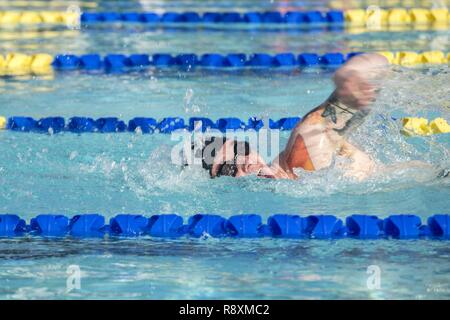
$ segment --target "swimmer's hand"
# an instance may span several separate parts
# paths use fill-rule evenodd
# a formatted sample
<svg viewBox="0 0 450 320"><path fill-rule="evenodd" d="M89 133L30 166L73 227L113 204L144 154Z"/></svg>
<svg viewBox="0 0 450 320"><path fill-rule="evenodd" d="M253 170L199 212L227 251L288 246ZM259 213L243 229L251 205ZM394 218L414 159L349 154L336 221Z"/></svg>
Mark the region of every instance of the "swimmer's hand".
<svg viewBox="0 0 450 320"><path fill-rule="evenodd" d="M351 161L347 164L343 163L339 165L344 171L344 176L350 178L356 179L358 181L362 181L369 177L370 175L374 173L376 166L375 161L366 153L358 148L347 141L344 141L338 154L347 158Z"/></svg>

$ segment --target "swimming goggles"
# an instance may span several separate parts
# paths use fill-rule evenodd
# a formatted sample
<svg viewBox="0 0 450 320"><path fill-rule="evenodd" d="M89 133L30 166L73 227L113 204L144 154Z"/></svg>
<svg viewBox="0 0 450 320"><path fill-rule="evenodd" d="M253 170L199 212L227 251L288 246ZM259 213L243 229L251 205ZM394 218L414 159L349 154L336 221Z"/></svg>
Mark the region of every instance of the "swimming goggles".
<svg viewBox="0 0 450 320"><path fill-rule="evenodd" d="M234 153L233 160L224 162L226 163L221 164L216 173L215 177L226 176L236 177L238 171L237 164L237 159L239 155L248 156L250 153L250 147L247 141L243 142L239 142L235 140L234 142L233 151ZM212 166L209 170L211 178L215 178L212 174Z"/></svg>

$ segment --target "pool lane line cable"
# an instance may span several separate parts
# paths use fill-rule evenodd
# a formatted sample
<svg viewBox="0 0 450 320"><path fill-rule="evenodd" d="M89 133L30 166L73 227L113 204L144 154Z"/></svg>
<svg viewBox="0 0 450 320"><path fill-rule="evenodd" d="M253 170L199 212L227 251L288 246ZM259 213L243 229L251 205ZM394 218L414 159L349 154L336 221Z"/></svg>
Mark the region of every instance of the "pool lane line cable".
<svg viewBox="0 0 450 320"><path fill-rule="evenodd" d="M223 12L166 12L162 13L148 12L106 12L90 11L82 12L81 10L75 11L7 11L0 12L0 25L13 25L22 24L26 25L45 24L72 24L76 23L84 25L103 23L134 23L168 25L182 24L201 25L219 24L236 25L240 24L261 25L283 24L288 25L311 26L319 24L330 24L361 27L417 25L444 25L449 22L448 8L394 8L386 9L370 6L366 9L333 10L319 11L320 10L282 12L278 11L263 11L239 12L235 11Z"/></svg>
<svg viewBox="0 0 450 320"><path fill-rule="evenodd" d="M387 238L402 239L450 239L450 214L436 214L429 217L425 226L419 216L410 214L394 214L382 219L374 215L353 214L345 218L345 222L336 216L327 214L303 216L295 214L275 214L270 216L264 224L261 215L255 214L241 214L225 217L214 214L198 214L191 216L185 225L183 217L177 214L157 214L148 218L143 215L133 214L120 214L110 218L108 225L105 221L105 217L99 214L79 214L70 218L60 214L41 214L31 219L29 223L14 214L0 214L0 237L15 237L31 235L47 237L62 237L69 236L87 238L92 238L109 236L128 237L147 236L173 238L184 236L198 237L209 237L257 238L262 237L307 239L337 239L342 238L375 239Z"/></svg>
<svg viewBox="0 0 450 320"><path fill-rule="evenodd" d="M108 54L103 57L96 53L79 55L69 54L59 54L55 56L44 53L33 54L15 53L0 54L0 76L42 75L51 74L55 71L84 71L95 74L101 72L120 73L150 68L165 69L169 67L176 67L180 70L191 71L198 67L207 70L223 70L268 69L291 70L295 68L315 67L326 68L337 68L353 57L364 52L351 52L347 53L331 52L323 54L313 53L305 53L295 54L290 52L276 54L260 53L247 54L241 53L220 54L216 53L207 53L200 56L192 53L185 53L174 55L166 53L146 54ZM386 58L390 64L414 67L421 66L449 64L450 55L442 51L426 51L422 52L404 51L395 52L387 51L378 52Z"/></svg>
<svg viewBox="0 0 450 320"><path fill-rule="evenodd" d="M45 117L37 120L31 117L15 116L7 118L0 116L0 129L5 129L13 131L56 134L61 132L84 133L109 133L132 132L144 134L162 133L169 134L176 131L192 131L215 133L224 133L232 131L240 131L251 130L258 131L263 128L286 131L291 130L301 121L301 117L285 117L277 120L252 117L245 121L235 117L220 118L215 121L205 117L190 117L186 123L184 118L178 117L167 117L160 120L148 117L137 117L130 119L128 123L116 117L103 117L96 119L88 117L73 116L67 120L63 117ZM431 120L419 117L406 117L401 119L401 133L407 136L427 136L435 134L450 133L450 126L444 118L439 117Z"/></svg>

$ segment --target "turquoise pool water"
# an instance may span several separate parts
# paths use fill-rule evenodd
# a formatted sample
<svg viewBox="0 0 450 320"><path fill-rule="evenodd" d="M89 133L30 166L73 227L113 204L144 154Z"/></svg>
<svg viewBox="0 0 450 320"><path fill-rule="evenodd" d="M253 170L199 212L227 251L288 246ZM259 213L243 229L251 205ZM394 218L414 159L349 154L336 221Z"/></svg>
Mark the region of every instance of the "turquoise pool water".
<svg viewBox="0 0 450 320"><path fill-rule="evenodd" d="M165 240L144 237L137 239L52 240L39 238L0 239L0 299L38 298L53 299L143 298L150 299L202 298L265 299L293 298L450 299L449 241L409 240L292 240L270 239L244 240L214 238ZM450 179L435 179L436 172L409 168L390 175L378 175L364 182L349 181L336 167L311 174L303 172L299 181L277 181L248 177L240 179L224 178L211 180L203 170L195 168L182 170L170 162L170 150L176 142L169 135L103 134L38 134L0 131L0 213L17 213L27 220L40 213L62 213L70 216L80 213L102 213L108 218L120 213L177 213L186 218L196 213L216 213L228 216L239 213L258 213L265 219L273 213L297 213L302 215L328 213L342 218L354 213L375 214L383 218L394 213L414 213L425 219L432 214L449 213ZM0 77L0 116L26 115L37 118L48 116L116 116L126 120L139 116L159 118L170 116L204 116L214 119L231 116L245 119L251 116L270 117L302 116L325 99L332 91L331 70L319 69L302 70L212 71L198 69L191 72L149 69L143 72L120 74L88 74L80 72L65 72L43 77ZM375 32L354 34L343 31L304 32L289 30L198 30L194 28L148 30L134 26L118 26L112 31L103 27L75 30L56 28L0 30L0 52L96 53L213 52L312 52L376 50L448 50L448 30L430 31ZM443 117L449 121L450 75L447 65L417 69L395 68L383 83L383 89L367 122L350 137L381 163L394 164L411 160L421 160L442 168L449 168L449 135L409 138L400 135L400 122L390 119L405 116ZM81 270L81 290L66 291L67 267L77 264ZM370 264L381 268L381 289L369 290L366 284ZM216 6L212 1L197 9L222 10L222 1ZM181 8L189 8L192 2L172 1ZM281 145L286 143L289 133L283 132L280 137ZM264 9L277 5L261 0ZM166 9L169 4L161 2L160 8Z"/></svg>

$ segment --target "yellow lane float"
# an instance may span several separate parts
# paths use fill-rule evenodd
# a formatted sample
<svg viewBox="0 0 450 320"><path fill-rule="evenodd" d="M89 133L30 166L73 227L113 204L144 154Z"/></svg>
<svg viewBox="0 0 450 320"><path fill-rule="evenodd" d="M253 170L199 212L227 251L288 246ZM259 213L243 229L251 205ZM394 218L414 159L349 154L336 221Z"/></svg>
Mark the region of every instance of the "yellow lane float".
<svg viewBox="0 0 450 320"><path fill-rule="evenodd" d="M24 75L33 73L34 74L49 74L53 72L51 64L53 60L53 56L46 54L42 54L28 55L20 53L9 53L4 57L0 55L0 74L7 75Z"/></svg>
<svg viewBox="0 0 450 320"><path fill-rule="evenodd" d="M396 58L394 53L389 51L381 51L383 52L378 52L378 54L382 55L387 58L387 59L390 64L395 64L396 62Z"/></svg>
<svg viewBox="0 0 450 320"><path fill-rule="evenodd" d="M2 16L1 14L0 17L0 24L7 24L11 25L18 24L20 21L21 13L16 11L12 11L8 12L3 12Z"/></svg>
<svg viewBox="0 0 450 320"><path fill-rule="evenodd" d="M19 23L24 24L39 24L43 22L43 21L39 13L37 12L23 12L20 17Z"/></svg>
<svg viewBox="0 0 450 320"><path fill-rule="evenodd" d="M7 121L5 117L0 116L0 129L5 129L6 127Z"/></svg>
<svg viewBox="0 0 450 320"><path fill-rule="evenodd" d="M45 11L40 13L41 18L43 22L43 23L52 24L59 24L64 22L64 18L62 13L61 15L61 12L47 11Z"/></svg>
<svg viewBox="0 0 450 320"><path fill-rule="evenodd" d="M443 24L442 23L448 23L449 13L447 8L433 8L431 9L430 10L430 18L432 22Z"/></svg>
<svg viewBox="0 0 450 320"><path fill-rule="evenodd" d="M365 25L367 20L366 17L366 10L360 9L352 9L350 10L346 10L344 14L345 20L350 23L350 24L359 26L361 25Z"/></svg>
<svg viewBox="0 0 450 320"><path fill-rule="evenodd" d="M416 52L403 51L401 52L397 52L396 55L395 60L397 64L404 66L411 66L416 64L420 62L419 58L419 54Z"/></svg>
<svg viewBox="0 0 450 320"><path fill-rule="evenodd" d="M420 64L447 64L450 60L450 52L447 56L443 51L427 51L419 53L410 51L391 52L389 51L382 51L377 53L387 58L390 64L395 64L405 66L412 66Z"/></svg>
<svg viewBox="0 0 450 320"><path fill-rule="evenodd" d="M80 19L80 13L76 12L45 11L7 11L3 12L0 12L0 24L5 25L28 24L39 24L43 23L48 24L65 24L69 23L72 24L79 23Z"/></svg>
<svg viewBox="0 0 450 320"><path fill-rule="evenodd" d="M450 133L450 126L445 119L441 118L437 118L433 120L429 123L427 119L420 117L408 117L402 119L402 123L403 127L401 131L403 135L410 136L416 135L425 136L431 135L433 134Z"/></svg>
<svg viewBox="0 0 450 320"><path fill-rule="evenodd" d="M417 24L425 24L430 22L431 20L431 15L429 10L427 9L418 8L414 8L410 10L410 12L411 22Z"/></svg>
<svg viewBox="0 0 450 320"><path fill-rule="evenodd" d="M48 54L44 54L40 53L42 54L37 54L33 55L32 60L30 67L31 71L35 74L43 75L52 73L53 71L51 64L53 61L53 56L52 56Z"/></svg>
<svg viewBox="0 0 450 320"><path fill-rule="evenodd" d="M48 54L39 53L41 54L36 54L32 56L31 68L33 69L34 68L38 69L41 68L46 68L50 67L54 57Z"/></svg>
<svg viewBox="0 0 450 320"><path fill-rule="evenodd" d="M408 10L404 8L393 8L386 10L373 6L368 6L367 10L361 9L351 9L343 11L346 22L351 26L372 26L377 24L395 26L403 26L411 24L414 25L429 25L434 28L445 27L449 20L449 13L447 8L433 8L429 9L423 8L412 8Z"/></svg>
<svg viewBox="0 0 450 320"><path fill-rule="evenodd" d="M4 69L5 69L7 75L21 75L28 74L30 69L30 65L32 60L32 57L21 53L9 53L8 55L7 53L5 60L6 60Z"/></svg>
<svg viewBox="0 0 450 320"><path fill-rule="evenodd" d="M448 60L443 52L439 51L430 51L426 52L422 52L419 57L421 63L436 64L444 64L448 62Z"/></svg>
<svg viewBox="0 0 450 320"><path fill-rule="evenodd" d="M388 24L393 25L400 25L407 24L411 22L411 18L407 10L402 8L394 8L389 10L387 20L388 20Z"/></svg>
<svg viewBox="0 0 450 320"><path fill-rule="evenodd" d="M430 122L430 125L429 125L433 133L450 133L450 126L445 119L441 118L437 118Z"/></svg>

